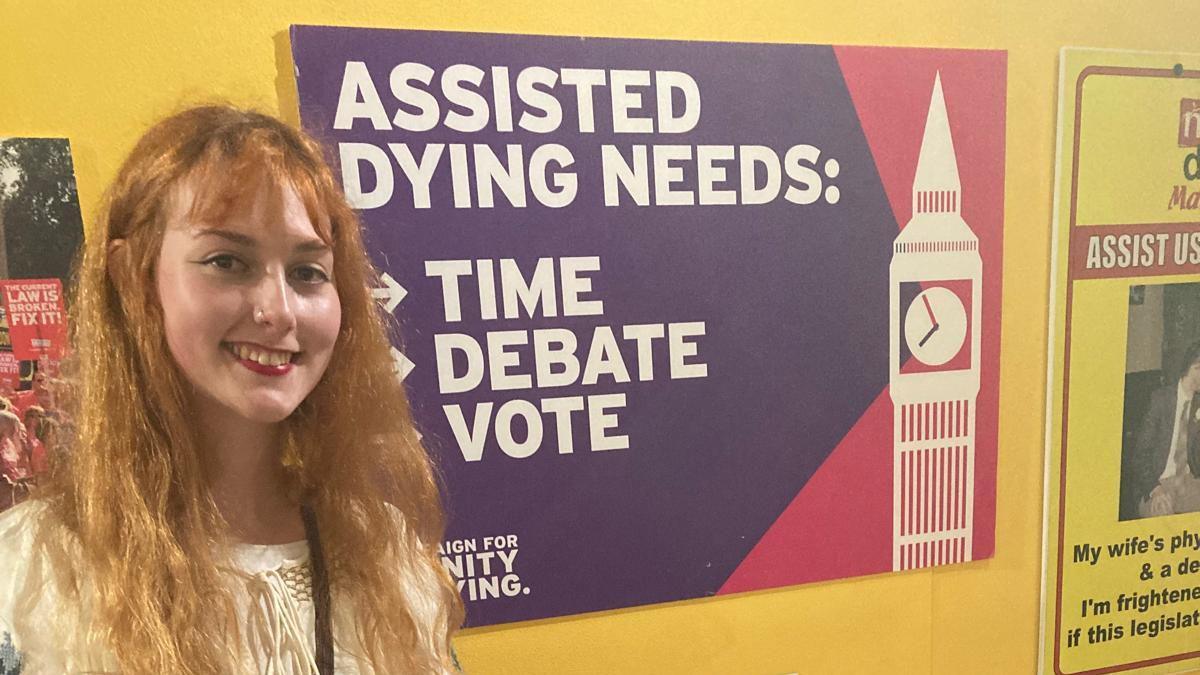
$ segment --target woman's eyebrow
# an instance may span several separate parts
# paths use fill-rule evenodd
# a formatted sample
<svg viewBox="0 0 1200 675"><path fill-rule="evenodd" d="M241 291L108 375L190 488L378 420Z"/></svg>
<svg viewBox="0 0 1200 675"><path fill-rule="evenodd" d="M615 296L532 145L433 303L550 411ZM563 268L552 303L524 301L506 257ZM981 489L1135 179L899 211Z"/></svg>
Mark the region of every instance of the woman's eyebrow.
<svg viewBox="0 0 1200 675"><path fill-rule="evenodd" d="M331 250L330 246L322 240L318 238L314 238L298 244L294 247L295 252L308 253L322 253Z"/></svg>
<svg viewBox="0 0 1200 675"><path fill-rule="evenodd" d="M212 236L218 237L239 245L251 247L257 246L257 241L252 237L245 234L217 228L198 228L192 231L195 237Z"/></svg>
<svg viewBox="0 0 1200 675"><path fill-rule="evenodd" d="M252 236L242 233L214 227L208 228L198 228L193 231L194 236L198 237L209 236L215 236L236 244L252 248L258 247L258 241ZM305 253L320 253L330 250L330 246L318 238L312 238L299 243L293 247L296 252Z"/></svg>

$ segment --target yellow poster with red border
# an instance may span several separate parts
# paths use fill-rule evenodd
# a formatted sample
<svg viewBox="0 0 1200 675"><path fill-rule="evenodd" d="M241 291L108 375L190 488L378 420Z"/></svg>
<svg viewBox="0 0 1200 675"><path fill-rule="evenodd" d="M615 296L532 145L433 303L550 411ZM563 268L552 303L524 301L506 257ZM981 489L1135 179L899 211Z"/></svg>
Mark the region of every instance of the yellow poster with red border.
<svg viewBox="0 0 1200 675"><path fill-rule="evenodd" d="M1040 671L1044 673L1176 673L1200 669L1200 55L1064 49L1061 57L1048 394L1045 540Z"/></svg>

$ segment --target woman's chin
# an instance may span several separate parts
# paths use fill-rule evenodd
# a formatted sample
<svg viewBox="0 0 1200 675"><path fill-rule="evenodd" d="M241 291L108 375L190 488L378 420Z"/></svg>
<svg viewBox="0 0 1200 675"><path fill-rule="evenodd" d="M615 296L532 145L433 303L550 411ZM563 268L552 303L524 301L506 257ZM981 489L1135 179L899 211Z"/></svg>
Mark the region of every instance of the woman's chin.
<svg viewBox="0 0 1200 675"><path fill-rule="evenodd" d="M235 414L248 422L260 424L277 424L288 418L298 407L298 403L294 405L287 403L261 404L246 406L241 409L234 410Z"/></svg>
<svg viewBox="0 0 1200 675"><path fill-rule="evenodd" d="M233 400L220 400L206 397L210 405L202 405L208 411L201 410L209 426L214 426L218 429L226 425L252 424L256 425L277 424L288 418L299 407L300 401L285 400L281 397L256 397L253 401L241 396Z"/></svg>

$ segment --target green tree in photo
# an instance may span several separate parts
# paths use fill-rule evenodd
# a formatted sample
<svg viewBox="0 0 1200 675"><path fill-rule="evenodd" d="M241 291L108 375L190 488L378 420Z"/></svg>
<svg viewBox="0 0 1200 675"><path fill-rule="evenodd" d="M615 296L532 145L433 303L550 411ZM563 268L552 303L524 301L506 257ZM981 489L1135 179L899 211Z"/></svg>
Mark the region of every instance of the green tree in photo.
<svg viewBox="0 0 1200 675"><path fill-rule="evenodd" d="M82 226L69 143L64 139L9 138L0 141L0 240L0 252L4 259L0 267L6 278L53 278L68 279L74 257L82 241Z"/></svg>

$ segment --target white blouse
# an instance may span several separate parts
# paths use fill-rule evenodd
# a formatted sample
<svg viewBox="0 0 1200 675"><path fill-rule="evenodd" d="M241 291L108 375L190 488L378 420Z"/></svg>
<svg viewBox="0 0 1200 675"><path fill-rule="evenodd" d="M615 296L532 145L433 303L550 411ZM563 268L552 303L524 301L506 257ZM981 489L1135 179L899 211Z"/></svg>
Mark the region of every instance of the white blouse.
<svg viewBox="0 0 1200 675"><path fill-rule="evenodd" d="M85 643L86 607L69 612L50 582L49 563L34 551L33 538L47 507L32 499L0 515L0 675L118 672L114 659L104 646ZM243 649L240 672L268 675L318 675L315 659L315 615L312 594L312 576L307 542L303 540L279 545L233 544L227 577L239 619ZM371 672L345 646L343 638L354 635L351 613L335 607L333 617L336 673L348 675Z"/></svg>
<svg viewBox="0 0 1200 675"><path fill-rule="evenodd" d="M312 594L312 579L309 550L306 540L280 545L235 544L232 548L231 555L234 596L245 642L249 649L242 664L251 672L276 673L290 675L316 675L315 652L315 615Z"/></svg>

